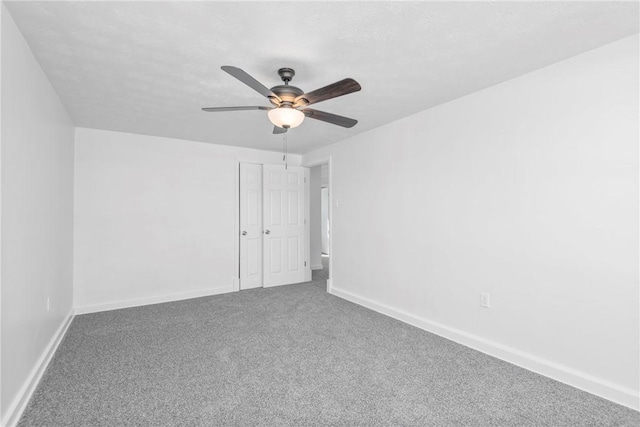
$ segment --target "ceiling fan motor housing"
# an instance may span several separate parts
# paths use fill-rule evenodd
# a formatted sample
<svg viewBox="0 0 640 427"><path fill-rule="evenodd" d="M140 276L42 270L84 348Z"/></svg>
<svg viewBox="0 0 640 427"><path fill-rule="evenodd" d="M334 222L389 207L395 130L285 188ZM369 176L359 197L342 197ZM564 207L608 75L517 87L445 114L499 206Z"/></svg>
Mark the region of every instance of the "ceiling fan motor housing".
<svg viewBox="0 0 640 427"><path fill-rule="evenodd" d="M272 87L270 90L280 98L281 102L272 97L268 97L271 103L277 106L286 105L293 106L295 102L295 99L304 93L300 88L290 85L289 84L295 74L294 70L290 68L281 68L277 72L285 84ZM300 102L294 107L299 107L301 103Z"/></svg>
<svg viewBox="0 0 640 427"><path fill-rule="evenodd" d="M271 91L277 95L284 103L289 103L293 104L296 98L304 93L300 88L294 86L288 85L279 85L271 88Z"/></svg>

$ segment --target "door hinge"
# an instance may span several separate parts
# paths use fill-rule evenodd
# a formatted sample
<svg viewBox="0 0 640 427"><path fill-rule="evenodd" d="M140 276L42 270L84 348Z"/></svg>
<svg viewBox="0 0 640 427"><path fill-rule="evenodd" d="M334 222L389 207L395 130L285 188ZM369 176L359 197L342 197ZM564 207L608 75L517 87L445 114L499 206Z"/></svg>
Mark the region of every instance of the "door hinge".
<svg viewBox="0 0 640 427"><path fill-rule="evenodd" d="M307 221L308 220L304 219L304 225L306 225Z"/></svg>
<svg viewBox="0 0 640 427"><path fill-rule="evenodd" d="M304 183L308 182L306 180L306 176L304 179Z"/></svg>
<svg viewBox="0 0 640 427"><path fill-rule="evenodd" d="M306 268L307 263L305 260L304 265Z"/></svg>

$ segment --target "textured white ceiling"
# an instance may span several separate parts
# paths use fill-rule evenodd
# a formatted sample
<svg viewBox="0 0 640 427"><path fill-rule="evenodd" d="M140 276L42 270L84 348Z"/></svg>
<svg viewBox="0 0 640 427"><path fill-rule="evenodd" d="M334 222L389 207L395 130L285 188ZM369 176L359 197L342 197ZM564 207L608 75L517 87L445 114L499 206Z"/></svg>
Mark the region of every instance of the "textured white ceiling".
<svg viewBox="0 0 640 427"><path fill-rule="evenodd" d="M204 113L200 106L270 105L257 93L219 69L223 65L233 65L244 69L268 87L280 84L276 71L281 67L293 67L297 72L292 84L309 91L349 76L359 81L363 88L360 92L315 105L317 109L356 118L360 123L350 130L309 119L289 134L289 151L303 153L337 141L638 32L638 2L238 2L19 2L7 2L7 6L76 124L80 126L272 150L280 150L283 136L270 135L272 128L264 111Z"/></svg>

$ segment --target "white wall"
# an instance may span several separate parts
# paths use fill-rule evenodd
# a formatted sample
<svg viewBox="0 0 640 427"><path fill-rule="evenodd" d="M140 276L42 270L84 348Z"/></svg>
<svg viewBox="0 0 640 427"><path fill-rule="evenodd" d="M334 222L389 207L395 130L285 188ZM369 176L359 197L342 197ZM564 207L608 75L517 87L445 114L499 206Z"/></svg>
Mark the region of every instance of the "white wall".
<svg viewBox="0 0 640 427"><path fill-rule="evenodd" d="M77 312L94 311L233 291L234 279L238 277L238 232L235 225L238 218L238 165L240 161L280 164L282 160L281 153L116 132L79 128L76 131L74 261L74 299ZM300 164L300 155L289 155L289 164Z"/></svg>
<svg viewBox="0 0 640 427"><path fill-rule="evenodd" d="M333 163L333 284L335 293L462 342L638 409L639 369L639 273L638 256L639 179L638 36L633 36L343 141L304 156L305 164L331 155ZM479 292L491 293L492 309L479 307Z"/></svg>
<svg viewBox="0 0 640 427"><path fill-rule="evenodd" d="M322 249L321 222L321 179L322 165L318 165L310 168L310 183L309 187L310 195L310 264L312 269L322 269L322 261L321 257Z"/></svg>
<svg viewBox="0 0 640 427"><path fill-rule="evenodd" d="M2 3L2 122L1 197L2 201L1 348L2 397L0 401L3 426L7 424L9 418L23 402L27 388L34 385L37 370L61 327L70 317L72 306L72 243L74 130L70 119L7 10ZM50 311L47 310L47 298L50 298Z"/></svg>

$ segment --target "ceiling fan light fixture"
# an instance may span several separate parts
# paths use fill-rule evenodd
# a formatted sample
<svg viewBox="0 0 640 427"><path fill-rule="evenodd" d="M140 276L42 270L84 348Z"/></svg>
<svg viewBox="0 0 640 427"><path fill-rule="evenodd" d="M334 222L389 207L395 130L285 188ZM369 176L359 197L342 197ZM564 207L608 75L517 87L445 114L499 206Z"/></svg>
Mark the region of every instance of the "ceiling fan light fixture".
<svg viewBox="0 0 640 427"><path fill-rule="evenodd" d="M269 110L268 115L269 119L274 125L278 127L287 129L296 127L300 125L303 121L305 117L304 113L287 105L283 105L279 107Z"/></svg>

